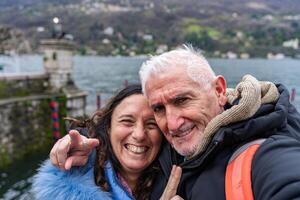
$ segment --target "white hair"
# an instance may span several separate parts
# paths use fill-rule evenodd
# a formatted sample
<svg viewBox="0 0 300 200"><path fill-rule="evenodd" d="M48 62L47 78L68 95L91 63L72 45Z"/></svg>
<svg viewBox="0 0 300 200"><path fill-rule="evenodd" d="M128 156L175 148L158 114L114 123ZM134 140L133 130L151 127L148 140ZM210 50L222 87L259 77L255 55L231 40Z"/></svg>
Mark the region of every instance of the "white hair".
<svg viewBox="0 0 300 200"><path fill-rule="evenodd" d="M184 45L183 48L178 48L174 50L167 52L157 56L151 56L151 58L143 63L140 69L139 74L142 86L143 93L146 94L145 87L146 83L150 76L153 76L160 73L166 73L171 70L174 70L174 68L182 67L186 67L187 73L190 78L194 81L199 83L203 89L210 89L212 80L215 78L215 74L211 68L208 62L203 55L199 51L195 50L192 46Z"/></svg>

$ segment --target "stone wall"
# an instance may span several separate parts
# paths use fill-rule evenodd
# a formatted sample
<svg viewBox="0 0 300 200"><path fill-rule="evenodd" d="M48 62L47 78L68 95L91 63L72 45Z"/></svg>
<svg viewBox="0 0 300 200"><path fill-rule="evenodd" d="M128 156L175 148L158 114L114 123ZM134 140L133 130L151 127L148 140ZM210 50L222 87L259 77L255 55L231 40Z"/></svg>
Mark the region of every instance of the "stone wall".
<svg viewBox="0 0 300 200"><path fill-rule="evenodd" d="M29 96L0 100L0 119L1 123L0 130L0 168L7 166L15 160L23 157L36 151L41 151L41 149L49 149L54 140L52 134L52 126L51 109L49 104L51 99L54 99L59 102L59 108L60 130L61 133L65 134L65 124L62 118L66 115L66 96L42 95L33 95Z"/></svg>
<svg viewBox="0 0 300 200"><path fill-rule="evenodd" d="M49 76L45 74L33 74L29 75L24 74L20 75L10 75L0 76L0 99L15 97L19 97L31 95L36 94L42 94L48 91L50 86L49 87L48 79L49 81Z"/></svg>
<svg viewBox="0 0 300 200"><path fill-rule="evenodd" d="M56 100L59 104L59 109L60 131L61 135L66 134L66 127L63 118L67 116L72 117L81 117L85 115L86 97L86 92L80 90L73 84L69 84L59 90L53 91L50 83L49 82L49 74L20 74L22 75L0 76L0 162L0 169L29 154L41 151L49 151L54 142L52 126L51 108L49 104L51 100Z"/></svg>
<svg viewBox="0 0 300 200"><path fill-rule="evenodd" d="M53 143L53 136L51 108L49 104L51 100L56 100L59 104L59 110L60 132L63 136L66 132L65 123L62 118L67 116L74 117L81 117L85 115L86 98L87 93L77 88L71 77L73 69L72 49L74 45L72 41L57 39L49 39L41 42L44 53L44 69L45 73L39 74L35 73L25 74L4 74L0 75L0 162L0 168L7 166L16 160L34 152L39 152L46 148L49 152L50 147Z"/></svg>

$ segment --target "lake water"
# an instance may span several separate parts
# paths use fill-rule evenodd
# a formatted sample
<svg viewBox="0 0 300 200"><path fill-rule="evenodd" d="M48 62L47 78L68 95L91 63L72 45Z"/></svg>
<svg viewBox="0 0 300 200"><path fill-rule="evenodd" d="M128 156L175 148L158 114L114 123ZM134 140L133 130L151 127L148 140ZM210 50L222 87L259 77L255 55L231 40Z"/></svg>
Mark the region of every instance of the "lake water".
<svg viewBox="0 0 300 200"><path fill-rule="evenodd" d="M76 85L80 88L89 92L87 109L90 114L96 107L96 94L100 93L101 97L104 101L123 85L126 79L130 83L135 83L139 82L138 73L137 73L141 64L147 57L110 57L88 56L83 57L79 56L74 56L74 73L73 75ZM240 60L238 59L209 59L209 62L216 73L224 75L227 81L228 87L234 87L241 79L243 75L250 74L254 76L259 80L265 80L277 83L282 83L290 90L294 87L298 92L300 97L300 60L290 59L277 60L257 59ZM21 56L18 60L19 66L17 70L24 72L42 72L42 56L37 55L33 56ZM294 103L300 109L300 98L296 98ZM2 58L0 56L0 64Z"/></svg>
<svg viewBox="0 0 300 200"><path fill-rule="evenodd" d="M76 84L81 89L89 92L87 110L91 114L96 107L96 95L101 93L101 98L104 102L117 90L123 86L125 79L130 83L139 83L138 70L141 64L147 57L110 57L88 56L84 57L74 56L74 72L73 76ZM300 111L300 60L287 59L281 60L251 59L245 60L208 59L216 74L221 74L225 76L229 87L234 87L241 79L243 75L250 74L254 76L259 80L265 80L277 83L282 83L290 90L294 88L298 94L293 103ZM38 165L45 156L39 156L41 157L33 158L25 165L19 165L23 167L14 166L12 171L17 171L18 173L0 172L0 200L21 199L31 199L27 192L31 182L31 177ZM37 55L31 56L20 56L18 60L19 66L17 70L24 72L42 72L42 56ZM3 58L0 57L0 63Z"/></svg>

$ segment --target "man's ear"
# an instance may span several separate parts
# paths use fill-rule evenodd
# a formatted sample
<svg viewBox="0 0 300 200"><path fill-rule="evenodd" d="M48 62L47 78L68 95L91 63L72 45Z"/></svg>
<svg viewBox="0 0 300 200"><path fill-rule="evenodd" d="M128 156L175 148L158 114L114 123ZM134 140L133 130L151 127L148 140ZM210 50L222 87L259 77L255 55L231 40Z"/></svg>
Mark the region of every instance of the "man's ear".
<svg viewBox="0 0 300 200"><path fill-rule="evenodd" d="M227 84L225 79L222 75L218 75L214 81L216 96L217 94L219 104L222 106L224 106L225 105L227 101L226 92Z"/></svg>

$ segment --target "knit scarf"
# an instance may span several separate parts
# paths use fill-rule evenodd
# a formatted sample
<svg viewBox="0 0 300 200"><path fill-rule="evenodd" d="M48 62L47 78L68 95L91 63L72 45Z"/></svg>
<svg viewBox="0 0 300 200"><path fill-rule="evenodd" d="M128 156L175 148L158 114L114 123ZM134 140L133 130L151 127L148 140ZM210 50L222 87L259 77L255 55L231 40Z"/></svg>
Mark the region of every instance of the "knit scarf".
<svg viewBox="0 0 300 200"><path fill-rule="evenodd" d="M226 94L227 98L227 102L232 105L235 100L239 98L239 103L226 110L212 119L207 125L199 142L199 145L196 151L189 159L205 151L212 138L217 131L220 127L225 126L231 123L238 122L247 119L251 117L255 114L262 104L271 103L276 102L279 97L279 93L274 83L263 81L259 81L251 75L245 75L235 89L228 88Z"/></svg>

